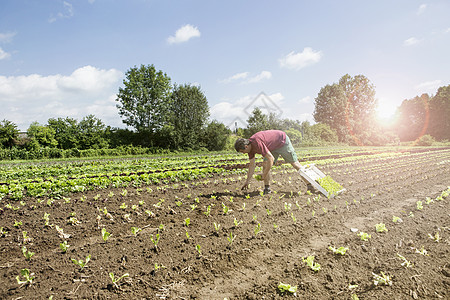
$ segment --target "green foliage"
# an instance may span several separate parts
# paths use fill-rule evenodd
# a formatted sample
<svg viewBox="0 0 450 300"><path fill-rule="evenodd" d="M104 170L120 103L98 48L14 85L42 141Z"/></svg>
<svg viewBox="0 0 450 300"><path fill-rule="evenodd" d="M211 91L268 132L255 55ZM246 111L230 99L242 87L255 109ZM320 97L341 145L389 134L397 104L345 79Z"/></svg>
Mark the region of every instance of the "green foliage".
<svg viewBox="0 0 450 300"><path fill-rule="evenodd" d="M321 268L320 264L314 262L315 257L311 255L312 256L305 257L307 258L302 258L303 262L305 262L306 263L308 267L310 267L313 271L318 272Z"/></svg>
<svg viewBox="0 0 450 300"><path fill-rule="evenodd" d="M422 136L417 140L416 145L419 146L431 146L436 143L435 139L432 136L428 134Z"/></svg>
<svg viewBox="0 0 450 300"><path fill-rule="evenodd" d="M317 181L327 192L331 194L335 194L343 189L342 185L341 185L335 181L334 180L331 176L328 175L322 178L318 178Z"/></svg>
<svg viewBox="0 0 450 300"><path fill-rule="evenodd" d="M199 87L185 84L186 85L175 85L171 95L170 108L171 115L170 122L173 126L173 130L174 148L198 148L201 139L203 126L204 127L209 116L209 108L207 99Z"/></svg>
<svg viewBox="0 0 450 300"><path fill-rule="evenodd" d="M428 132L434 137L438 140L450 140L450 84L439 88L435 96L430 99L429 106L429 110L430 114Z"/></svg>
<svg viewBox="0 0 450 300"><path fill-rule="evenodd" d="M123 82L124 87L119 89L116 100L120 104L116 105L119 110L119 114L123 119L124 123L134 128L139 132L144 132L153 133L159 131L164 125L168 121L170 105L170 94L171 86L170 77L161 71L157 71L153 65L142 65L139 67L134 67L128 70L125 74L126 78Z"/></svg>
<svg viewBox="0 0 450 300"><path fill-rule="evenodd" d="M279 283L278 288L278 289L280 292L281 293L289 292L290 293L295 293L297 290L297 286L292 286L289 284Z"/></svg>
<svg viewBox="0 0 450 300"><path fill-rule="evenodd" d="M4 119L4 120L0 122L0 145L6 146L10 149L12 148L16 139L18 138L19 132L17 125L12 122L8 120Z"/></svg>

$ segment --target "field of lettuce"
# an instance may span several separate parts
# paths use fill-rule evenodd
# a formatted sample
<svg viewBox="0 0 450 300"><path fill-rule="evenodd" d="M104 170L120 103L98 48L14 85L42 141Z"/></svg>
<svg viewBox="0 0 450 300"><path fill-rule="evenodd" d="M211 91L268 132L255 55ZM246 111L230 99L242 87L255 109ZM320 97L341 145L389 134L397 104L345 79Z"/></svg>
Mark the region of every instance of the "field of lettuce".
<svg viewBox="0 0 450 300"><path fill-rule="evenodd" d="M450 299L450 148L354 148L300 149L297 153L303 165L314 164L347 190L330 200L316 191L307 191L304 182L289 164L280 163L272 169L272 194L263 195L261 183L254 180L247 191L240 190L246 175L248 158L241 154L232 154L34 162L0 162L0 299L306 299Z"/></svg>

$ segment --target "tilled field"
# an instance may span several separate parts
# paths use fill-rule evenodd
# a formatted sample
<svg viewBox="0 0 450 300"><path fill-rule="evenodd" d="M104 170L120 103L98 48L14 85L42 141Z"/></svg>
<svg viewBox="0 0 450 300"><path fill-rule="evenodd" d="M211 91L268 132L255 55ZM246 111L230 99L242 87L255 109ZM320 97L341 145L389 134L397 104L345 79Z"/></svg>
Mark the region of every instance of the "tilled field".
<svg viewBox="0 0 450 300"><path fill-rule="evenodd" d="M26 205L18 210L3 207L0 217L1 236L0 241L0 299L137 299L406 299L450 299L450 197L446 197L450 184L450 150L440 149L431 152L405 153L394 156L373 155L358 159L339 159L319 168L344 186L347 191L330 200L315 192L307 193L303 182L290 166L284 165L273 171L272 194L262 196L260 183L254 181L248 191L240 191L245 176L233 175L226 177L215 175L211 178L167 184L132 186L77 193L58 199L26 199ZM27 268L34 278L31 283L17 283L26 280L19 272ZM310 255L321 268L315 271L303 261ZM280 282L297 288L295 293L280 291ZM344 255L333 253L329 246L349 248ZM376 224L385 224L386 232L376 232ZM23 253L23 247L36 254L27 259ZM364 242L360 236L363 231L372 237ZM102 229L111 234L105 242L102 236ZM69 247L65 253L59 246L65 241ZM116 279L129 274L114 283L109 273ZM2 207L9 201L2 199Z"/></svg>

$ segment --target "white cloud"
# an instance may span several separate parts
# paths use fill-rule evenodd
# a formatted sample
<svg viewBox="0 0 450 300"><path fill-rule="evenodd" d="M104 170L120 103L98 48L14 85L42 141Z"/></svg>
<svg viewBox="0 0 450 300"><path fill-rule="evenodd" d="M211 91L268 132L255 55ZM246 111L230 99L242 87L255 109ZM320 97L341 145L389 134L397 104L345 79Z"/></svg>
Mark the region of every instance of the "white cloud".
<svg viewBox="0 0 450 300"><path fill-rule="evenodd" d="M235 74L223 80L219 80L220 83L224 83L239 82L242 84L246 84L255 83L259 82L263 80L272 78L272 73L269 71L263 71L259 74L249 78L249 72L243 72Z"/></svg>
<svg viewBox="0 0 450 300"><path fill-rule="evenodd" d="M253 77L248 79L247 82L248 83L256 83L261 81L265 79L270 79L272 76L271 72L267 71L262 71L261 73Z"/></svg>
<svg viewBox="0 0 450 300"><path fill-rule="evenodd" d="M240 72L242 73L237 73L225 79L221 80L219 80L219 82L224 83L228 83L239 80L247 78L249 74L249 72Z"/></svg>
<svg viewBox="0 0 450 300"><path fill-rule="evenodd" d="M420 15L424 13L427 7L427 4L424 4L420 5L417 11L417 15Z"/></svg>
<svg viewBox="0 0 450 300"><path fill-rule="evenodd" d="M294 51L291 52L284 57L279 60L280 66L285 68L299 70L305 67L319 62L322 56L322 51L316 51L309 47L305 47L302 52L295 53Z"/></svg>
<svg viewBox="0 0 450 300"><path fill-rule="evenodd" d="M442 80L436 80L432 81L429 81L418 84L415 88L417 91L426 92L436 92L438 88L442 85Z"/></svg>
<svg viewBox="0 0 450 300"><path fill-rule="evenodd" d="M92 113L100 118L106 125L117 126L122 126L114 100L124 74L116 69L103 70L90 66L85 66L76 70L68 76L58 74L46 76L35 74L24 76L0 76L0 111L0 119L7 119L17 124L21 130L26 130L31 122L36 121L45 124L49 118L70 116L79 120Z"/></svg>
<svg viewBox="0 0 450 300"><path fill-rule="evenodd" d="M169 44L181 43L186 42L192 38L196 37L200 37L201 34L197 27L195 27L189 24L187 24L178 29L175 33L175 36L170 36L167 40Z"/></svg>
<svg viewBox="0 0 450 300"><path fill-rule="evenodd" d="M298 101L299 104L304 104L311 103L311 97L309 96L305 96L307 97L304 97L299 100Z"/></svg>
<svg viewBox="0 0 450 300"><path fill-rule="evenodd" d="M63 2L63 7L62 11L59 12L55 15L57 16L51 15L50 18L48 20L49 23L52 23L58 20L59 19L64 19L73 17L74 13L72 4L66 1Z"/></svg>
<svg viewBox="0 0 450 300"><path fill-rule="evenodd" d="M10 54L6 52L0 47L0 60L6 59L10 57Z"/></svg>
<svg viewBox="0 0 450 300"><path fill-rule="evenodd" d="M0 42L2 43L6 43L11 42L12 38L17 34L14 32L9 32L7 33L0 33Z"/></svg>
<svg viewBox="0 0 450 300"><path fill-rule="evenodd" d="M422 41L414 37L412 37L408 39L403 42L403 45L406 46L413 46L418 44Z"/></svg>

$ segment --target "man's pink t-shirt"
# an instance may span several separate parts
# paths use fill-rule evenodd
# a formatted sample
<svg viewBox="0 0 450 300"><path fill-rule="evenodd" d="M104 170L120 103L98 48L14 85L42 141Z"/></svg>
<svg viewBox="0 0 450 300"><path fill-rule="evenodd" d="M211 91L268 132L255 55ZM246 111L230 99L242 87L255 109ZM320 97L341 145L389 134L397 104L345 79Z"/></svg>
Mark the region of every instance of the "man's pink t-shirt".
<svg viewBox="0 0 450 300"><path fill-rule="evenodd" d="M248 139L251 143L252 150L248 153L249 159L253 159L256 153L261 154L264 158L267 153L273 150L280 148L285 144L286 140L286 136L285 132L278 130L268 130L262 131L256 133Z"/></svg>

